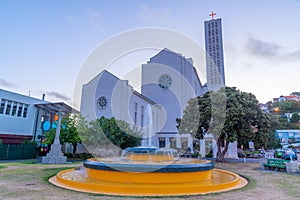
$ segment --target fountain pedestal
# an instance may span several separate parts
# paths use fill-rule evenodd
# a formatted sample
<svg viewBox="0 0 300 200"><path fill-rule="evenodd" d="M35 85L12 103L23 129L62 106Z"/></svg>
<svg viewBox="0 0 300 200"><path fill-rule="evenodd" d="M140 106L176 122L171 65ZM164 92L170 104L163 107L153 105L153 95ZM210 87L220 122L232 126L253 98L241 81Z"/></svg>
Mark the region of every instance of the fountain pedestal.
<svg viewBox="0 0 300 200"><path fill-rule="evenodd" d="M61 150L61 145L59 144L55 144L55 143L51 145L51 149L49 153L46 156L42 157L42 163L45 164L63 164L67 162L67 157L63 155L62 151Z"/></svg>
<svg viewBox="0 0 300 200"><path fill-rule="evenodd" d="M49 153L44 157L42 157L42 163L45 164L63 164L67 162L67 159L63 154L61 150L61 146L59 138L60 137L61 119L61 113L62 115L61 109L58 114L58 124L56 129L56 133L54 143L51 145L51 149Z"/></svg>

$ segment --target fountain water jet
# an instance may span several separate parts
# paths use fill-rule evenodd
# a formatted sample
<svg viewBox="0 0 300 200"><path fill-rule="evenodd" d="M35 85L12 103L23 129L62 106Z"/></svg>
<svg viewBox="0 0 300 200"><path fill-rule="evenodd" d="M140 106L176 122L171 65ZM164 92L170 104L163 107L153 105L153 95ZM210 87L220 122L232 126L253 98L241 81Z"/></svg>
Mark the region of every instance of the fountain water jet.
<svg viewBox="0 0 300 200"><path fill-rule="evenodd" d="M55 176L49 179L50 182L60 187L83 192L102 194L126 196L162 196L189 195L204 194L218 192L227 191L243 187L247 184L247 180L234 173L227 171L214 168L213 162L206 160L202 160L186 158L179 158L177 151L172 149L159 149L151 147L135 147L126 149L122 152L122 156L117 158L95 158L87 160L83 165L84 169L78 170L74 169L62 171Z"/></svg>

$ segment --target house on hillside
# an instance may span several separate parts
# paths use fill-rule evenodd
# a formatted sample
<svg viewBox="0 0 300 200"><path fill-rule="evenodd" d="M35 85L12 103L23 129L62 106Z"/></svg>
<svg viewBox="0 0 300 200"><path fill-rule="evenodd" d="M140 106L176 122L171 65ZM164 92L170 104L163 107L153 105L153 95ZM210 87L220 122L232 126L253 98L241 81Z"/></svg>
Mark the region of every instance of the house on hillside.
<svg viewBox="0 0 300 200"><path fill-rule="evenodd" d="M286 96L281 95L279 98L273 98L273 102L276 103L274 102L287 101L299 101L299 98L298 97L294 95Z"/></svg>

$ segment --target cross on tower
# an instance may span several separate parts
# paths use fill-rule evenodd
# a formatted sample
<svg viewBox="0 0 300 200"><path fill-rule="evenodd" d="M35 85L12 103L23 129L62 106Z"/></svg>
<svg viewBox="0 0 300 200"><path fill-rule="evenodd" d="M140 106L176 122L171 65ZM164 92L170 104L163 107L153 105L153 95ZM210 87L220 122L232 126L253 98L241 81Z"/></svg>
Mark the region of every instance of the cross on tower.
<svg viewBox="0 0 300 200"><path fill-rule="evenodd" d="M214 15L216 15L216 12L215 14L212 10L212 13L208 16L210 16L212 17L212 21L214 19Z"/></svg>

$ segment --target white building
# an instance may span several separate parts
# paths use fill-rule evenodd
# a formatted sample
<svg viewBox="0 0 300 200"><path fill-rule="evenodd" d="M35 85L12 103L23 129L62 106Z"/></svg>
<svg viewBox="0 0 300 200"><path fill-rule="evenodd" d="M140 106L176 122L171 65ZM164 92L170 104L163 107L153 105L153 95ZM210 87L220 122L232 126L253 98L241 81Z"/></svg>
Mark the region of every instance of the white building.
<svg viewBox="0 0 300 200"><path fill-rule="evenodd" d="M45 102L39 99L38 99L23 95L0 89L0 102L1 100L0 109L0 138L3 143L22 143L25 139L30 140L36 135L41 134L41 121L36 119L40 119L43 114L43 112L37 113L37 108L33 105Z"/></svg>
<svg viewBox="0 0 300 200"><path fill-rule="evenodd" d="M124 120L130 124L138 126L144 132L142 143L145 146L150 146L180 148L192 148L192 139L189 134L183 135L177 135L176 118L182 118L183 112L187 105L187 101L191 98L202 95L202 86L195 68L192 63L192 59L187 59L183 56L167 49L166 48L150 59L150 61L142 65L142 85L141 94L133 90L126 80L121 80L107 71L103 71L83 87L80 111L89 121L104 116L108 118L114 117L120 120Z"/></svg>
<svg viewBox="0 0 300 200"><path fill-rule="evenodd" d="M205 38L206 60L207 82L208 89L214 91L216 91L225 86L224 62L223 51L222 28L221 20L222 19L211 19L213 20L205 21ZM215 15L216 14L212 13L211 16Z"/></svg>
<svg viewBox="0 0 300 200"><path fill-rule="evenodd" d="M72 108L63 103L52 103L39 99L0 89L0 138L2 143L11 144L16 144L21 143L25 140L39 140L40 136L44 134L45 123L50 124L48 128L51 128L54 116L58 109L62 109L66 111L66 113L71 112Z"/></svg>
<svg viewBox="0 0 300 200"><path fill-rule="evenodd" d="M88 121L96 119L104 116L111 119L113 117L119 120L123 120L130 124L133 128L134 125L141 129L146 133L152 136L145 135L145 140L143 141L143 145L152 146L155 140L151 140L154 135L153 133L157 132L162 122L161 107L151 100L145 97L139 93L133 90L132 86L128 85L128 81L121 80L109 72L104 70L88 83L83 86L82 93L81 106L80 110L82 114Z"/></svg>
<svg viewBox="0 0 300 200"><path fill-rule="evenodd" d="M186 58L182 55L174 52L168 49L164 49L150 59L147 63L142 65L141 72L141 94L133 90L126 80L122 80L107 71L103 71L90 81L83 86L80 112L89 120L93 120L102 116L109 118L114 117L120 120L124 120L133 126L137 126L144 132L142 145L147 146L166 147L187 149L189 147L193 152L193 139L190 134L178 134L176 118L182 118L189 99L202 95L209 90L217 90L225 86L221 19L212 20L205 22L205 39L207 55L206 59L207 75L207 85L202 85L191 58Z"/></svg>
<svg viewBox="0 0 300 200"><path fill-rule="evenodd" d="M172 144L169 146L176 147L174 146L185 148L191 147L192 142L192 138L185 135L178 137L176 125L176 118L182 118L185 109L187 105L188 100L197 96L201 96L203 93L203 89L199 78L191 58L186 58L180 54L171 51L166 48L150 59L150 61L142 65L142 87L141 94L157 103L163 107L166 114L166 121L163 127L156 133L159 143L159 147L163 147L166 144Z"/></svg>

